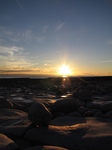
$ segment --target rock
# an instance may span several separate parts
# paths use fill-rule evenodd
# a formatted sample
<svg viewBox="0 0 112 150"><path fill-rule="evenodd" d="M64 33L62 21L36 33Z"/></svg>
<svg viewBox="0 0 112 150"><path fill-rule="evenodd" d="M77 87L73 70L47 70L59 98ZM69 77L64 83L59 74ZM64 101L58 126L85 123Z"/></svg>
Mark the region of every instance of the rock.
<svg viewBox="0 0 112 150"><path fill-rule="evenodd" d="M79 90L75 89L77 90L74 90L73 94L72 92L72 97L74 98L78 98L79 92Z"/></svg>
<svg viewBox="0 0 112 150"><path fill-rule="evenodd" d="M28 125L30 123L27 116L27 113L20 110L14 109L8 109L4 108L6 109L0 109L0 125L4 127L7 126L19 125L23 125L27 124Z"/></svg>
<svg viewBox="0 0 112 150"><path fill-rule="evenodd" d="M96 103L92 102L87 102L86 107L87 107L91 109L100 109L101 105L101 104Z"/></svg>
<svg viewBox="0 0 112 150"><path fill-rule="evenodd" d="M69 150L67 149L62 147L56 146L34 146L36 147L32 147L25 150Z"/></svg>
<svg viewBox="0 0 112 150"><path fill-rule="evenodd" d="M67 116L80 117L81 117L81 114L80 113L75 111L76 112L72 112L68 114L67 115Z"/></svg>
<svg viewBox="0 0 112 150"><path fill-rule="evenodd" d="M112 118L112 111L110 111L108 112L103 116L107 117Z"/></svg>
<svg viewBox="0 0 112 150"><path fill-rule="evenodd" d="M52 106L52 111L55 112L62 112L66 114L74 111L77 111L79 107L79 105L78 101L77 101L74 99L66 99L64 100L59 100L55 102Z"/></svg>
<svg viewBox="0 0 112 150"><path fill-rule="evenodd" d="M49 123L52 117L51 113L50 112L44 104L37 102L35 103L29 108L28 113L28 117L30 121L36 125L43 126L48 126Z"/></svg>
<svg viewBox="0 0 112 150"><path fill-rule="evenodd" d="M8 101L5 99L4 98L0 98L0 108L13 108L13 104L9 101Z"/></svg>
<svg viewBox="0 0 112 150"><path fill-rule="evenodd" d="M105 86L107 87L105 88L107 93L112 93L112 83L109 84Z"/></svg>
<svg viewBox="0 0 112 150"><path fill-rule="evenodd" d="M96 89L94 90L92 90L92 95L100 95L100 92Z"/></svg>
<svg viewBox="0 0 112 150"><path fill-rule="evenodd" d="M51 120L50 125L56 126L69 126L76 125L81 123L85 123L86 121L87 120L83 117L76 117L70 116L66 115L68 116L59 117L55 119ZM67 127L65 127L65 128L66 128Z"/></svg>
<svg viewBox="0 0 112 150"><path fill-rule="evenodd" d="M0 134L0 150L18 150L19 148L15 143L14 141L13 141L5 135L4 134Z"/></svg>
<svg viewBox="0 0 112 150"><path fill-rule="evenodd" d="M55 112L57 113L53 113L52 116L53 118L57 118L60 117L65 116L65 113L61 112Z"/></svg>
<svg viewBox="0 0 112 150"><path fill-rule="evenodd" d="M91 109L89 110L82 115L85 117L92 117L96 114L95 113L99 112L99 109Z"/></svg>
<svg viewBox="0 0 112 150"><path fill-rule="evenodd" d="M101 111L100 110L94 114L94 117L102 117L103 116Z"/></svg>
<svg viewBox="0 0 112 150"><path fill-rule="evenodd" d="M67 117L62 119L60 116L57 121L57 125L54 125L52 122L52 125L49 125L49 128L43 127L39 127L28 130L24 138L32 141L36 143L36 142L40 141L42 144L43 145L53 145L62 147L73 150L77 149L78 150L86 150L84 149L91 150L99 150L99 149L103 150L108 149L106 150L111 150L112 148L112 129L111 124L112 126L112 121L111 119L95 118L91 117L93 118L86 117L88 118L75 117ZM60 126L60 122L61 124L63 126ZM68 125L66 124L69 123ZM76 121L77 119L77 123Z"/></svg>
<svg viewBox="0 0 112 150"><path fill-rule="evenodd" d="M101 109L104 113L108 112L112 110L112 102L111 101L103 104L102 103Z"/></svg>
<svg viewBox="0 0 112 150"><path fill-rule="evenodd" d="M85 102L81 100L78 101L78 102L81 108L82 105L82 107L85 106L86 102Z"/></svg>
<svg viewBox="0 0 112 150"><path fill-rule="evenodd" d="M90 84L88 86L87 84L87 89L91 91L95 90L96 87L94 85Z"/></svg>
<svg viewBox="0 0 112 150"><path fill-rule="evenodd" d="M79 109L79 113L84 114L87 110L88 112L88 108L86 107L81 106Z"/></svg>
<svg viewBox="0 0 112 150"><path fill-rule="evenodd" d="M14 140L14 139L21 138L23 137L26 132L27 128L27 127L22 125L18 125L16 126L11 126L3 127L0 131L0 133L4 134L10 138Z"/></svg>
<svg viewBox="0 0 112 150"><path fill-rule="evenodd" d="M56 93L57 98L59 95L59 97L63 95L63 93L61 89L59 89Z"/></svg>
<svg viewBox="0 0 112 150"><path fill-rule="evenodd" d="M90 100L91 100L92 95L90 90L80 90L79 93L78 97L80 101L81 100L82 100L86 102Z"/></svg>
<svg viewBox="0 0 112 150"><path fill-rule="evenodd" d="M20 149L18 150L24 150L28 148L33 146L31 141L26 140L23 138L19 138L15 140L15 142L19 147ZM38 144L37 142L36 145Z"/></svg>

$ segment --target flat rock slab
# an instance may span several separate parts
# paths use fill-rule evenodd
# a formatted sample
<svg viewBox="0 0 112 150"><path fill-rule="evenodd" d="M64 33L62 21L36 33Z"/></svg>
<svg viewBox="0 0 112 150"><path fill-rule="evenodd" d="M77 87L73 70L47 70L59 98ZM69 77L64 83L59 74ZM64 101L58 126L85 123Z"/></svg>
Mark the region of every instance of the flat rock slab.
<svg viewBox="0 0 112 150"><path fill-rule="evenodd" d="M44 145L53 145L62 147L70 149L77 149L86 150L84 149L99 150L99 149L106 150L104 149L111 150L112 148L112 119L95 118L80 118L79 116L79 123L78 121L78 117L62 117L57 119L60 119L58 120L53 120L49 126L48 128L44 127L38 127L31 129L26 133L25 138L31 140L35 142L40 142Z"/></svg>
<svg viewBox="0 0 112 150"><path fill-rule="evenodd" d="M3 127L7 126L20 125L24 125L30 123L29 119L28 121L27 113L21 110L13 109L0 109L0 126L4 126Z"/></svg>

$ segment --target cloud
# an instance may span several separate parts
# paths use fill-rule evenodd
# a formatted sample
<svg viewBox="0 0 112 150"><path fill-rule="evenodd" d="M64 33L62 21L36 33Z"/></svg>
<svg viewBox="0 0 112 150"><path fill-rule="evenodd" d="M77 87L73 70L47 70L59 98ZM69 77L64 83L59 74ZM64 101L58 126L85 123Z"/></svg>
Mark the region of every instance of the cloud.
<svg viewBox="0 0 112 150"><path fill-rule="evenodd" d="M55 31L60 31L63 27L65 24L66 23L61 23L58 25L57 26L55 29Z"/></svg>
<svg viewBox="0 0 112 150"><path fill-rule="evenodd" d="M0 46L0 54L3 56L13 56L15 52L16 54L16 51L19 55L21 52L22 50L23 52L23 48L14 46L8 47L4 46Z"/></svg>
<svg viewBox="0 0 112 150"><path fill-rule="evenodd" d="M34 38L38 41L36 42L42 43L40 42L44 41L45 37L43 36L38 37L40 36Z"/></svg>
<svg viewBox="0 0 112 150"><path fill-rule="evenodd" d="M45 33L46 33L49 27L49 25L45 25L44 27L43 25L42 32Z"/></svg>
<svg viewBox="0 0 112 150"><path fill-rule="evenodd" d="M15 72L20 73L21 73L28 72L26 73L31 72L40 72L40 69L23 69L19 68L21 69L17 68L19 69L2 69L1 68L0 73L17 73Z"/></svg>
<svg viewBox="0 0 112 150"><path fill-rule="evenodd" d="M28 40L28 42L34 39L35 37L33 34L31 29L27 29L23 31L18 32L20 31L16 31L12 29L4 27L0 27L0 42L4 43L2 42L6 43L7 41L10 42L8 41L16 42L23 41L27 42Z"/></svg>
<svg viewBox="0 0 112 150"><path fill-rule="evenodd" d="M27 67L31 64L26 57L24 53L24 49L21 47L12 46L8 47L4 46L0 46L0 58L1 62L0 64L0 68L9 68L7 69L11 68L16 67L20 66L18 67L22 67L26 66Z"/></svg>

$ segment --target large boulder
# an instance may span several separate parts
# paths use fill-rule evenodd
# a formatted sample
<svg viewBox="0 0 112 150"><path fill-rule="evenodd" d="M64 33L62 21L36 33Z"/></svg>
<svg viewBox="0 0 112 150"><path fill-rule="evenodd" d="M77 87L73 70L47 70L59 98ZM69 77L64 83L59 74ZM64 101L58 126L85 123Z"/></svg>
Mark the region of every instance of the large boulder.
<svg viewBox="0 0 112 150"><path fill-rule="evenodd" d="M66 99L64 100L59 100L55 102L52 106L52 110L54 113L58 112L62 112L67 114L68 113L75 111L77 111L79 109L79 105L78 101L77 101L74 99Z"/></svg>
<svg viewBox="0 0 112 150"><path fill-rule="evenodd" d="M0 134L0 150L18 150L19 148L15 143L14 141L13 141L5 135L4 134Z"/></svg>
<svg viewBox="0 0 112 150"><path fill-rule="evenodd" d="M28 117L30 121L36 125L43 126L48 126L48 125L51 120L52 116L50 112L47 107L43 104L38 102L35 103L29 108L28 113Z"/></svg>

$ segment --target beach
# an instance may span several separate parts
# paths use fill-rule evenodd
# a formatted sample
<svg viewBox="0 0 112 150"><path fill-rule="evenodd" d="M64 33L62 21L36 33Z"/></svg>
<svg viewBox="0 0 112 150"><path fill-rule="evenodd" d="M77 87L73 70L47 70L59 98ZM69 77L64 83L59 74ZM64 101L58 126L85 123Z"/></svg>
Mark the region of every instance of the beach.
<svg viewBox="0 0 112 150"><path fill-rule="evenodd" d="M112 77L102 76L104 77L59 77L37 78L1 78L0 81L0 150L100 150L98 149L107 150L112 150Z"/></svg>

